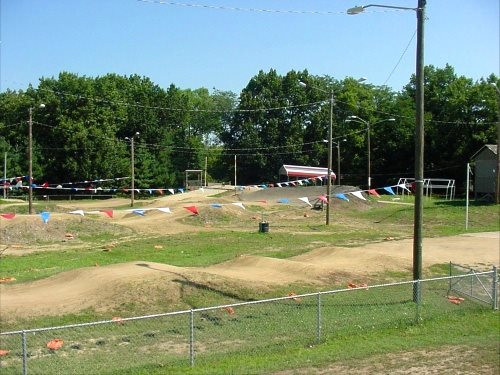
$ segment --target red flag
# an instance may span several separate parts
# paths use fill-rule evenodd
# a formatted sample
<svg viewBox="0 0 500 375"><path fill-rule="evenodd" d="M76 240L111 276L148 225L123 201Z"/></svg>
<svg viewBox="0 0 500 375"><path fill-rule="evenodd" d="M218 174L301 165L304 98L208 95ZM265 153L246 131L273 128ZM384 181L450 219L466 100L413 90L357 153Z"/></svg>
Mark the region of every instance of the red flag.
<svg viewBox="0 0 500 375"><path fill-rule="evenodd" d="M3 213L5 214L0 214L0 216L5 218L7 219L11 219L15 217L17 215L14 213Z"/></svg>
<svg viewBox="0 0 500 375"><path fill-rule="evenodd" d="M46 183L42 184L42 187L45 188L49 187L49 186L48 182L44 182Z"/></svg>
<svg viewBox="0 0 500 375"><path fill-rule="evenodd" d="M322 195L318 197L320 200L326 203L328 203L328 200L326 196L324 195Z"/></svg>
<svg viewBox="0 0 500 375"><path fill-rule="evenodd" d="M113 218L113 210L103 210L99 211L105 213L108 217Z"/></svg>
<svg viewBox="0 0 500 375"><path fill-rule="evenodd" d="M375 189L372 189L368 190L368 193L375 196L380 197L380 196L376 191Z"/></svg>
<svg viewBox="0 0 500 375"><path fill-rule="evenodd" d="M197 206L185 206L184 208L191 212L195 215L199 215L199 213L196 207Z"/></svg>
<svg viewBox="0 0 500 375"><path fill-rule="evenodd" d="M158 189L157 191L159 195L163 195L164 194L162 190L163 189Z"/></svg>

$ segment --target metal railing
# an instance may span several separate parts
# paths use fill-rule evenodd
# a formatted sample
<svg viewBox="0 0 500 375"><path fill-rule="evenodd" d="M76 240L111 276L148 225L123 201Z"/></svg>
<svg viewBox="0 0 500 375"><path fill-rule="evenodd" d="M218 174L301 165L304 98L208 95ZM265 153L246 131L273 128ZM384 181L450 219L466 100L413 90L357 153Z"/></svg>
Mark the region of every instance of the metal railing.
<svg viewBox="0 0 500 375"><path fill-rule="evenodd" d="M484 272L467 272L446 277L369 286L349 284L350 288L297 295L291 293L285 297L215 306L168 313L36 329L29 329L0 333L0 350L8 351L7 355L0 356L0 374L47 374L52 373L75 374L98 374L106 372L118 373L136 368L146 368L150 366L176 366L202 364L220 356L234 355L277 350L290 345L310 345L372 330L406 327L421 321L445 316L457 311L464 312L498 308L497 270ZM475 284L472 294L460 286ZM478 294L483 288L492 292ZM457 295L450 297L450 291Z"/></svg>

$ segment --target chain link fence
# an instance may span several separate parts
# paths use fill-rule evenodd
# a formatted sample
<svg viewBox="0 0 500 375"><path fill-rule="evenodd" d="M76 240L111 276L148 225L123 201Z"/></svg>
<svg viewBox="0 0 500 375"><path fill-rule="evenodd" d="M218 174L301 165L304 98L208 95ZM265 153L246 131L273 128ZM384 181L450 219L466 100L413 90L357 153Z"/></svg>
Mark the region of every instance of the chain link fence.
<svg viewBox="0 0 500 375"><path fill-rule="evenodd" d="M219 356L238 355L250 355L254 352L275 351L294 344L311 345L327 340L334 340L364 331L406 327L420 321L444 316L454 313L498 308L498 280L496 268L487 272L467 272L447 277L370 286L362 285L351 285L346 289L298 295L290 295L286 297L137 317L81 324L0 333L0 349L9 352L1 357L0 370L1 374L49 374L53 373L76 374L120 373L134 368L145 369L151 367L202 364ZM469 295L470 289L462 291L462 286L470 287L471 281L475 286L473 295ZM478 285L490 292L478 297Z"/></svg>

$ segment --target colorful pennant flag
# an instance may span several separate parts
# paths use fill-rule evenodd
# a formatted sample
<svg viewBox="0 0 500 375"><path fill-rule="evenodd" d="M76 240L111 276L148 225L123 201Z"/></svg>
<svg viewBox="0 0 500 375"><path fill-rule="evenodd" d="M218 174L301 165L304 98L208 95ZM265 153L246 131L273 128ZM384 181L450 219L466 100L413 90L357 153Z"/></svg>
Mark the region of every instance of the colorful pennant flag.
<svg viewBox="0 0 500 375"><path fill-rule="evenodd" d="M232 204L237 206L243 209L246 209L243 204L244 203L238 202L234 202L236 203L232 203Z"/></svg>
<svg viewBox="0 0 500 375"><path fill-rule="evenodd" d="M402 184L397 185L398 187L403 189L409 192L412 192L407 188L406 184L402 183Z"/></svg>
<svg viewBox="0 0 500 375"><path fill-rule="evenodd" d="M312 207L312 205L309 201L308 197L300 197L302 198L297 198L300 200Z"/></svg>
<svg viewBox="0 0 500 375"><path fill-rule="evenodd" d="M47 224L49 220L50 216L50 213L45 211L44 211L40 213L40 215L42 219L43 223Z"/></svg>
<svg viewBox="0 0 500 375"><path fill-rule="evenodd" d="M196 207L197 206L185 206L184 208L191 212L195 215L199 215L199 213Z"/></svg>
<svg viewBox="0 0 500 375"><path fill-rule="evenodd" d="M349 200L346 196L346 195L342 193L337 193L339 194L334 195L338 198L342 200L344 200L348 202L349 202Z"/></svg>
<svg viewBox="0 0 500 375"><path fill-rule="evenodd" d="M69 212L69 214L75 214L79 215L84 216L84 211L82 210L77 210Z"/></svg>
<svg viewBox="0 0 500 375"><path fill-rule="evenodd" d="M355 191L357 192L353 192L349 193L351 194L362 200L365 200L366 202L366 198L362 195L362 191Z"/></svg>
<svg viewBox="0 0 500 375"><path fill-rule="evenodd" d="M113 218L113 210L103 210L99 211L107 215L108 217Z"/></svg>
<svg viewBox="0 0 500 375"><path fill-rule="evenodd" d="M380 197L380 196L375 189L370 189L369 191L368 189L368 193L371 195L375 195L374 196Z"/></svg>
<svg viewBox="0 0 500 375"><path fill-rule="evenodd" d="M142 216L145 216L145 210L137 209L135 210L133 210L132 213Z"/></svg>
<svg viewBox="0 0 500 375"><path fill-rule="evenodd" d="M171 208L157 208L157 210L158 210L165 213L172 213L170 209Z"/></svg>
<svg viewBox="0 0 500 375"><path fill-rule="evenodd" d="M287 198L281 198L276 202L281 203L289 203L289 199Z"/></svg>
<svg viewBox="0 0 500 375"><path fill-rule="evenodd" d="M395 195L394 190L393 192L392 187L388 186L390 187L384 187L384 191L385 189L389 194L394 195Z"/></svg>
<svg viewBox="0 0 500 375"><path fill-rule="evenodd" d="M210 207L217 208L222 208L222 205L218 203L214 203L210 205L212 206Z"/></svg>
<svg viewBox="0 0 500 375"><path fill-rule="evenodd" d="M0 216L6 219L12 219L17 215L14 213L2 213L4 214L0 214Z"/></svg>

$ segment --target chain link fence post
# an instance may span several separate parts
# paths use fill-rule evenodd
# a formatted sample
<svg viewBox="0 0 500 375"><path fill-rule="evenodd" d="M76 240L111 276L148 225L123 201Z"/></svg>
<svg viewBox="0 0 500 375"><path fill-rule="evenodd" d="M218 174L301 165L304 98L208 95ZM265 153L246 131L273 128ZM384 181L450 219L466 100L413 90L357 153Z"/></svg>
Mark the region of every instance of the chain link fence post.
<svg viewBox="0 0 500 375"><path fill-rule="evenodd" d="M194 368L194 312L191 308L189 316L190 317L189 321L190 326L189 335L190 333L189 342L189 348L190 366Z"/></svg>
<svg viewBox="0 0 500 375"><path fill-rule="evenodd" d="M497 267L493 265L492 276L492 304L493 310L498 310L498 280Z"/></svg>
<svg viewBox="0 0 500 375"><path fill-rule="evenodd" d="M22 340L22 373L23 375L27 375L27 350L26 333L24 329L22 332L21 338Z"/></svg>
<svg viewBox="0 0 500 375"><path fill-rule="evenodd" d="M321 292L318 292L317 297L317 343L319 344L321 341L321 331L322 327L321 326Z"/></svg>

